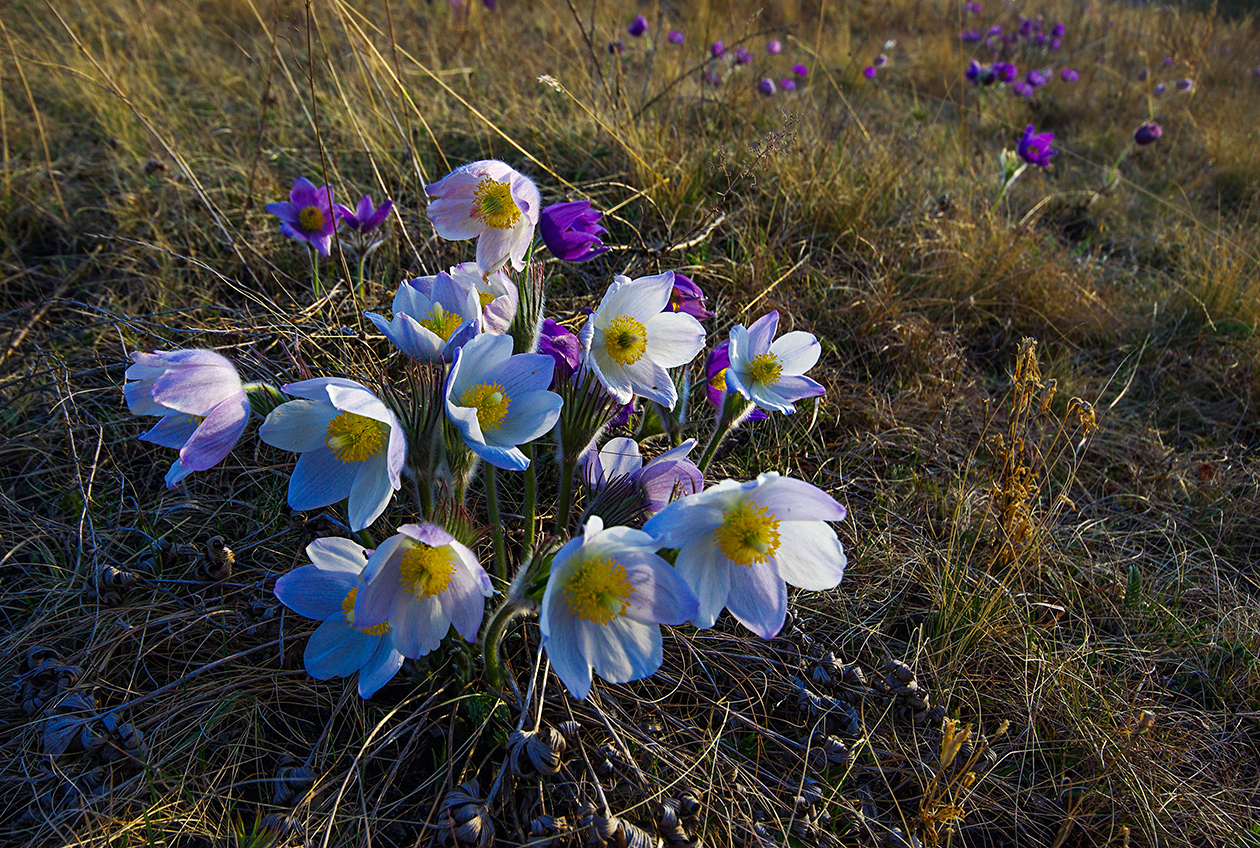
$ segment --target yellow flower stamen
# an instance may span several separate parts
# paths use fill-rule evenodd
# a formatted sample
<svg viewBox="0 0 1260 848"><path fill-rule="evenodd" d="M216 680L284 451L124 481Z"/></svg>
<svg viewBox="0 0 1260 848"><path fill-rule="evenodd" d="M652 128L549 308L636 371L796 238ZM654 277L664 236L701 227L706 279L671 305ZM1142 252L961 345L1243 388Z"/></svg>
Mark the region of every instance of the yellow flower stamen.
<svg viewBox="0 0 1260 848"><path fill-rule="evenodd" d="M481 309L483 310L496 298L495 294L489 291L480 291L478 295Z"/></svg>
<svg viewBox="0 0 1260 848"><path fill-rule="evenodd" d="M634 590L625 567L610 557L585 560L564 583L561 590L569 613L581 619L605 625L624 615L629 605L628 601Z"/></svg>
<svg viewBox="0 0 1260 848"><path fill-rule="evenodd" d="M420 324L432 332L444 341L448 341L455 332L464 323L460 315L445 310L440 303L434 303L431 311L419 320Z"/></svg>
<svg viewBox="0 0 1260 848"><path fill-rule="evenodd" d="M403 554L400 569L402 583L407 594L424 598L436 596L446 589L456 568L456 552L449 544L435 547L416 542L404 541L405 552Z"/></svg>
<svg viewBox="0 0 1260 848"><path fill-rule="evenodd" d="M758 507L753 501L744 501L724 513L722 522L714 533L715 542L728 559L735 563L746 566L764 562L774 555L780 544L779 521L769 511L767 507Z"/></svg>
<svg viewBox="0 0 1260 848"><path fill-rule="evenodd" d="M351 588L349 592L342 603L343 615L346 622L353 627L355 619L354 612L354 607L357 595L358 586ZM368 635L381 636L391 632L388 623L384 623L368 628L355 628Z"/></svg>
<svg viewBox="0 0 1260 848"><path fill-rule="evenodd" d="M472 386L464 392L459 402L460 406L476 409L478 421L483 434L494 431L500 426L510 407L511 398L505 394L502 386L496 383L483 383Z"/></svg>
<svg viewBox="0 0 1260 848"><path fill-rule="evenodd" d="M513 229L520 220L521 212L512 196L510 184L485 177L478 184L474 192L472 217L481 221L489 228L501 230Z"/></svg>
<svg viewBox="0 0 1260 848"><path fill-rule="evenodd" d="M753 381L765 385L776 385L782 374L782 364L776 355L768 352L756 356L749 365L749 373Z"/></svg>
<svg viewBox="0 0 1260 848"><path fill-rule="evenodd" d="M306 206L301 209L298 214L298 222L301 229L308 232L316 232L322 230L326 223L326 216L323 210L316 206Z"/></svg>
<svg viewBox="0 0 1260 848"><path fill-rule="evenodd" d="M610 358L622 366L635 364L645 353L647 344L646 329L642 323L629 315L618 315L603 331L602 337L605 350Z"/></svg>
<svg viewBox="0 0 1260 848"><path fill-rule="evenodd" d="M388 432L388 425L370 418L350 412L342 411L329 422L326 431L325 442L328 448L333 451L342 462L363 461L381 453L387 440Z"/></svg>
<svg viewBox="0 0 1260 848"><path fill-rule="evenodd" d="M727 390L727 381L726 377L728 369L723 368L710 379L710 385L724 394Z"/></svg>

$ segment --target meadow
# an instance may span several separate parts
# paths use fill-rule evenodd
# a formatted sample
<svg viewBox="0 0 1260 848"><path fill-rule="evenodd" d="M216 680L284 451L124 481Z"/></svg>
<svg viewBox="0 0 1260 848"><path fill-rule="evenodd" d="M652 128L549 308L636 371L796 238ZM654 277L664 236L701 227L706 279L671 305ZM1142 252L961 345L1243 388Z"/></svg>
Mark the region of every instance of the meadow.
<svg viewBox="0 0 1260 848"><path fill-rule="evenodd" d="M1100 2L635 2L527 0L463 4L352 0L7 0L0 18L0 621L8 696L0 700L0 843L39 846L606 846L1260 845L1260 419L1260 21L1179 7ZM496 689L457 647L414 659L367 701L349 679L312 680L302 651L316 624L283 607L273 589L313 539L342 535L340 509L290 510L284 494L294 457L248 433L222 462L166 489L171 451L137 439L152 423L129 413L122 389L131 351L208 347L234 359L245 378L280 383L316 375L397 373L399 356L363 312L387 312L399 283L468 260L470 247L435 234L424 188L468 161L498 158L537 181L544 203L588 199L603 215L605 253L585 263L543 262L548 314L576 332L615 276L683 272L706 292L710 343L771 310L820 340L822 397L734 431L707 471L708 482L778 471L814 484L848 508L835 527L849 560L836 589L795 593L779 636L760 640L724 613L713 628L667 627L659 672L576 699L541 663L536 629L518 628L503 643L508 685ZM363 262L339 247L317 265L267 211L301 177L332 186L337 201L393 199L383 243ZM490 520L484 489L468 496L471 546L488 563L495 526L520 545L519 524ZM1029 126L1054 136L1047 167L1003 161ZM556 468L539 452L539 503L555 506ZM510 517L530 495L506 483L503 510ZM416 519L401 500L378 526ZM1134 140L1153 121L1160 137Z"/></svg>

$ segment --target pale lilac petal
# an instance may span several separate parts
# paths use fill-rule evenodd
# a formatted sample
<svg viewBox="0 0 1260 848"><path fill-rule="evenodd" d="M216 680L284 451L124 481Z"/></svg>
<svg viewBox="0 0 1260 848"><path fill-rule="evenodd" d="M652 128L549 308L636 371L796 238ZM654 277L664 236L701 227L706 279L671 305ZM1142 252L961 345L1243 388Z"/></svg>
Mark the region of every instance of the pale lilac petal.
<svg viewBox="0 0 1260 848"><path fill-rule="evenodd" d="M592 482L604 484L619 477L629 477L644 466L638 443L632 439L620 437L609 440L598 452L590 455L591 460L600 471Z"/></svg>
<svg viewBox="0 0 1260 848"><path fill-rule="evenodd" d="M573 697L583 699L588 695L592 684L592 676L590 664L581 652L577 631L577 620L555 607L562 602L557 598L544 600L543 614L540 620L540 629L542 633L542 642L553 669ZM553 588L549 585L547 592L551 593Z"/></svg>
<svg viewBox="0 0 1260 848"><path fill-rule="evenodd" d="M154 401L172 409L196 415L206 415L209 410L232 397L243 394L239 377L234 368L227 366L173 367L154 381L152 393Z"/></svg>
<svg viewBox="0 0 1260 848"><path fill-rule="evenodd" d="M396 534L381 542L371 554L363 571L363 579L369 584L369 588L377 580L377 576L392 562L395 567L398 565L396 553L403 546L410 535L407 531L408 528L415 528L416 525L403 525ZM359 613L359 607L356 605L356 617ZM363 626L373 626L381 621L377 621L370 625Z"/></svg>
<svg viewBox="0 0 1260 848"><path fill-rule="evenodd" d="M407 596L405 603L395 603L389 622L396 648L406 657L419 658L438 648L450 629L450 622L436 596L425 597Z"/></svg>
<svg viewBox="0 0 1260 848"><path fill-rule="evenodd" d="M367 388L355 382L348 385L328 385L327 392L331 403L340 410L363 416L393 427L397 426L397 420L388 407Z"/></svg>
<svg viewBox="0 0 1260 848"><path fill-rule="evenodd" d="M726 606L737 619L755 633L765 639L770 639L777 635L785 620L787 599L784 581L772 561L750 566L735 564L729 566L730 586Z"/></svg>
<svg viewBox="0 0 1260 848"><path fill-rule="evenodd" d="M134 415L159 415L163 416L172 411L153 400L151 381L147 380L142 382L129 382L124 384L124 397L129 410ZM127 371L131 372L132 368Z"/></svg>
<svg viewBox="0 0 1260 848"><path fill-rule="evenodd" d="M498 429L486 435L486 442L517 445L530 442L553 428L559 416L563 400L558 394L548 391L537 391L525 395L521 399L513 398L509 414Z"/></svg>
<svg viewBox="0 0 1260 848"><path fill-rule="evenodd" d="M328 424L338 413L337 409L327 402L300 399L283 403L270 412L259 429L259 437L266 443L282 450L300 453L315 449L326 444Z"/></svg>
<svg viewBox="0 0 1260 848"><path fill-rule="evenodd" d="M774 393L790 402L824 395L826 390L824 386L809 377L798 375L798 376L782 376L772 389Z"/></svg>
<svg viewBox="0 0 1260 848"><path fill-rule="evenodd" d="M445 343L439 336L421 325L406 314L397 311L392 322L387 322L382 316L367 311L366 315L389 341L410 358L424 362L440 360Z"/></svg>
<svg viewBox="0 0 1260 848"><path fill-rule="evenodd" d="M177 449L182 448L199 424L198 417L178 412L171 412L166 414L149 430L138 438L163 447Z"/></svg>
<svg viewBox="0 0 1260 848"><path fill-rule="evenodd" d="M305 565L288 572L277 580L273 591L278 600L299 615L322 621L338 616L344 616L343 603L351 590L360 583L358 575L343 571L333 571L322 569L314 565Z"/></svg>
<svg viewBox="0 0 1260 848"><path fill-rule="evenodd" d="M698 629L706 629L713 626L721 612L727 605L728 597L731 591L732 573L736 567L731 565L715 545L711 534L691 542L681 549L677 559L676 570L691 589L698 602L697 610L693 623Z"/></svg>
<svg viewBox="0 0 1260 848"><path fill-rule="evenodd" d="M442 606L454 629L468 642L475 642L484 616L485 598L480 577L462 563L451 576L450 585L438 596Z"/></svg>
<svg viewBox="0 0 1260 848"><path fill-rule="evenodd" d="M700 495L694 495L673 502L647 521L643 529L660 540L663 547L679 548L696 538L706 535L710 537L723 520L722 516L727 504L723 498L710 494L716 490L717 494L735 492L739 487L735 481L723 481Z"/></svg>
<svg viewBox="0 0 1260 848"><path fill-rule="evenodd" d="M533 226L523 216L516 226L507 230L488 228L484 230L478 240L476 251L477 263L484 271L497 270L509 261L515 270L519 271L524 269L524 256L533 234Z"/></svg>
<svg viewBox="0 0 1260 848"><path fill-rule="evenodd" d="M762 353L768 352L777 330L780 316L777 309L761 317L748 327L748 356L752 358ZM734 338L732 334L732 361L734 361Z"/></svg>
<svg viewBox="0 0 1260 848"><path fill-rule="evenodd" d="M649 676L660 667L662 660L662 637L658 626L640 623L623 617L612 621L607 625L601 626L579 620L576 630L585 655L599 676L612 683L623 683Z"/></svg>
<svg viewBox="0 0 1260 848"><path fill-rule="evenodd" d="M304 552L313 566L323 571L348 573L356 578L365 571L367 560L367 549L353 540L340 537L323 537L308 544Z"/></svg>
<svg viewBox="0 0 1260 848"><path fill-rule="evenodd" d="M677 625L693 620L698 611L698 601L688 584L669 564L655 554L643 553L633 553L620 556L618 560L626 569L630 582L634 589L626 613L627 618L647 624L658 623Z"/></svg>
<svg viewBox="0 0 1260 848"><path fill-rule="evenodd" d="M391 633L380 637L375 651L360 669L358 680L358 690L361 698L368 699L393 678L403 663L405 657L395 648Z"/></svg>
<svg viewBox="0 0 1260 848"><path fill-rule="evenodd" d="M823 522L803 521L782 525L780 545L774 556L780 576L793 586L812 591L820 591L833 588L841 582L847 563L847 558L834 530Z"/></svg>
<svg viewBox="0 0 1260 848"><path fill-rule="evenodd" d="M677 389L671 376L662 366L645 355L635 363L622 367L633 387L635 394L659 403L667 409L672 410L677 402Z"/></svg>
<svg viewBox="0 0 1260 848"><path fill-rule="evenodd" d="M647 340L646 356L666 368L678 367L690 363L704 347L706 336L704 328L694 316L682 312L676 313L664 312L654 316L646 322Z"/></svg>
<svg viewBox="0 0 1260 848"><path fill-rule="evenodd" d="M288 503L292 509L305 510L330 505L348 497L352 486L354 469L341 461L332 451L325 447L301 453L288 485Z"/></svg>
<svg viewBox="0 0 1260 848"><path fill-rule="evenodd" d="M755 489L749 490L747 497L761 506L767 507L778 521L839 521L845 519L846 508L821 489L804 481L770 472L760 476Z"/></svg>
<svg viewBox="0 0 1260 848"><path fill-rule="evenodd" d="M180 461L183 467L196 471L206 470L221 461L238 441L245 428L250 412L250 405L246 397L242 394L228 398L210 410L180 451Z"/></svg>
<svg viewBox="0 0 1260 848"><path fill-rule="evenodd" d="M590 354L586 361L600 382L619 403L624 404L630 402L634 395L634 386L628 374L624 368L609 357L602 345L586 348Z"/></svg>
<svg viewBox="0 0 1260 848"><path fill-rule="evenodd" d="M396 535L381 544L373 554L363 578L366 582L357 593L354 608L354 623L361 629L373 628L388 621L396 603L405 603L406 599L401 577L401 553L397 550L403 541Z"/></svg>
<svg viewBox="0 0 1260 848"><path fill-rule="evenodd" d="M178 459L172 465L165 476L164 481L167 488L175 488L177 484L192 473L192 469L187 469L182 466Z"/></svg>
<svg viewBox="0 0 1260 848"><path fill-rule="evenodd" d="M728 370L728 381L730 378L730 373L738 368L742 370L751 362L750 341L747 328L742 325L737 325L730 330L728 352L728 362L731 367Z"/></svg>
<svg viewBox="0 0 1260 848"><path fill-rule="evenodd" d="M529 467L529 460L519 448L513 445L508 446L482 442L469 441L468 445L471 450L486 462L500 469L516 471L522 471Z"/></svg>
<svg viewBox="0 0 1260 848"><path fill-rule="evenodd" d="M340 619L330 619L321 624L308 640L304 655L304 665L309 675L320 680L348 676L359 670L375 651L378 638L359 632Z"/></svg>
<svg viewBox="0 0 1260 848"><path fill-rule="evenodd" d="M282 391L294 397L323 402L330 402L328 391L329 387L334 386L356 388L363 389L359 383L345 378L327 377L325 378L315 378L286 384L281 387Z"/></svg>
<svg viewBox="0 0 1260 848"><path fill-rule="evenodd" d="M816 364L821 354L821 345L813 334L802 331L794 331L775 339L768 351L776 356L781 366L783 376L798 376L803 374Z"/></svg>
<svg viewBox="0 0 1260 848"><path fill-rule="evenodd" d="M359 467L355 474L348 497L348 518L351 529L358 531L367 527L383 512L392 498L394 490L401 487L397 479L391 481L387 466L386 456L382 453L358 463Z"/></svg>
<svg viewBox="0 0 1260 848"><path fill-rule="evenodd" d="M748 393L746 396L754 402L758 408L790 414L795 413L795 406L778 392L775 387L756 382L751 382L747 386ZM728 371L727 378L729 384L734 386L743 393L745 381L737 372Z"/></svg>
<svg viewBox="0 0 1260 848"><path fill-rule="evenodd" d="M546 391L551 384L556 361L548 354L520 354L513 356L502 365L495 375L495 381L502 385L506 395L513 399L531 392ZM508 339L507 350L511 351L510 337L502 336L484 336L488 338Z"/></svg>
<svg viewBox="0 0 1260 848"><path fill-rule="evenodd" d="M674 271L667 271L660 274L628 280L622 276L616 279L625 281L607 294L596 313L606 322L610 322L619 315L627 315L645 325L653 318L661 314L668 303L673 291L674 281Z"/></svg>

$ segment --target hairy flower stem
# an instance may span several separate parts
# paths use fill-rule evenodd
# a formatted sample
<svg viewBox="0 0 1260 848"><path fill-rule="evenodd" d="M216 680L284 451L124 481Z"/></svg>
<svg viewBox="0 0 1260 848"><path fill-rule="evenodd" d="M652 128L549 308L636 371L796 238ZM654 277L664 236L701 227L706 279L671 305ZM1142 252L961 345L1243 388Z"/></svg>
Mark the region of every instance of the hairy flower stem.
<svg viewBox="0 0 1260 848"><path fill-rule="evenodd" d="M502 666L500 651L500 645L510 624L527 612L525 607L509 599L497 610L487 626L483 638L483 658L488 682L494 691L500 691L503 685Z"/></svg>
<svg viewBox="0 0 1260 848"><path fill-rule="evenodd" d="M753 409L753 403L745 399L738 393L732 391L725 395L724 403L712 434L697 465L701 472L706 472L719 447L726 437Z"/></svg>
<svg viewBox="0 0 1260 848"><path fill-rule="evenodd" d="M533 546L537 529L536 509L537 503L537 485L533 446L532 443L520 446L528 461L528 465L524 472L525 476L524 485L524 512L525 520L522 562L528 561L532 554Z"/></svg>
<svg viewBox="0 0 1260 848"><path fill-rule="evenodd" d="M313 292L316 298L321 297L321 286L318 265L318 256L317 251L312 248L309 255L310 255L313 283Z"/></svg>
<svg viewBox="0 0 1260 848"><path fill-rule="evenodd" d="M486 493L489 518L493 527L493 542L495 562L495 576L506 583L507 559L504 530L500 514L498 494L497 470L494 465L486 463Z"/></svg>

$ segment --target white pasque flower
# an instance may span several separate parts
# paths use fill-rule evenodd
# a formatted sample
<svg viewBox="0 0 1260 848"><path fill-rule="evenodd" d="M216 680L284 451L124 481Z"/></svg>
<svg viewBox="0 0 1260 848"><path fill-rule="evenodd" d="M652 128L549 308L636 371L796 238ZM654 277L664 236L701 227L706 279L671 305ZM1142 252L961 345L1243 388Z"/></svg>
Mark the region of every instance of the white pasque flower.
<svg viewBox="0 0 1260 848"><path fill-rule="evenodd" d="M847 510L817 486L771 472L745 484L728 479L698 494L676 500L648 521L643 530L659 538L662 547L680 549L675 566L699 599L699 610L693 622L700 629L712 627L723 608L728 608L739 621L763 638L773 638L782 627L786 614L786 584L813 591L835 588L843 577L847 559L834 530L825 522L843 520Z"/></svg>
<svg viewBox="0 0 1260 848"><path fill-rule="evenodd" d="M476 290L465 282L457 281L448 273L442 272L433 276L416 278L400 285L392 302L393 319L387 322L381 315L371 312L364 313L392 343L410 357L422 362L450 360L454 352L478 331L482 311Z"/></svg>
<svg viewBox="0 0 1260 848"><path fill-rule="evenodd" d="M826 388L803 374L817 363L822 348L814 335L803 331L794 331L774 339L780 316L776 310L758 318L749 328L739 324L730 331L729 362L725 380L729 390L737 391L761 409L790 413L796 411L793 401L822 395Z"/></svg>
<svg viewBox="0 0 1260 848"><path fill-rule="evenodd" d="M572 695L584 700L592 685L592 669L608 682L622 683L647 677L660 667L663 657L660 624L682 624L696 615L696 597L674 569L655 553L661 543L642 531L620 526L605 529L599 516L590 516L581 535L570 540L554 556L540 611L540 632L550 663Z"/></svg>
<svg viewBox="0 0 1260 848"><path fill-rule="evenodd" d="M696 318L686 313L664 312L674 289L674 272L668 271L658 275L631 279L618 275L604 296L598 308L588 319L581 334L587 362L601 382L619 403L628 403L635 394L656 401L670 410L677 402L677 389L667 369L685 365L697 355L705 344L705 330Z"/></svg>
<svg viewBox="0 0 1260 848"><path fill-rule="evenodd" d="M502 269L483 275L475 262L465 262L450 268L449 275L457 284L474 290L481 308L481 331L500 334L507 333L517 312L519 297L517 286Z"/></svg>
<svg viewBox="0 0 1260 848"><path fill-rule="evenodd" d="M496 271L509 261L518 272L525 267L524 258L540 216L541 196L534 182L499 160L479 160L462 166L435 183L426 186L425 191L432 198L426 210L440 237L455 240L478 238L476 260L483 273Z"/></svg>

